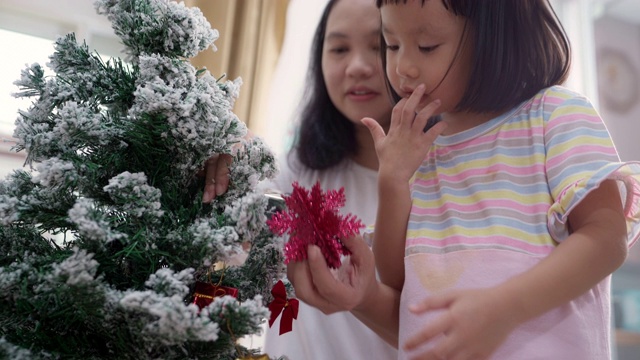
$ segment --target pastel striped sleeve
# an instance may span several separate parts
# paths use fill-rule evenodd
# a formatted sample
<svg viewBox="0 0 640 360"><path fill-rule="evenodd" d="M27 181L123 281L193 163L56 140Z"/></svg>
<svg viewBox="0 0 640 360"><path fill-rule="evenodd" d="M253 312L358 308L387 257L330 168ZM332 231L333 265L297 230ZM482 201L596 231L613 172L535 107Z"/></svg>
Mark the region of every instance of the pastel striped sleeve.
<svg viewBox="0 0 640 360"><path fill-rule="evenodd" d="M620 162L611 138L601 118L588 99L566 92L558 91L549 93L545 98L545 114L549 115L545 125L546 169L550 190L555 200L548 212L548 227L553 238L557 241L563 241L568 235L567 219L570 213L587 195L604 181L610 179L617 180L627 222L629 247L637 240L640 234L640 162Z"/></svg>

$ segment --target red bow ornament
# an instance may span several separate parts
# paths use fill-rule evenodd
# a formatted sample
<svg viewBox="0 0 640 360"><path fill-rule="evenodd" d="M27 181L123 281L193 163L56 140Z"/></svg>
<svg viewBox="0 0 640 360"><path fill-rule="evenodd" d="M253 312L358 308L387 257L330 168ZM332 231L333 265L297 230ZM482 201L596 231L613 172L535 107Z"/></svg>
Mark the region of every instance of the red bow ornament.
<svg viewBox="0 0 640 360"><path fill-rule="evenodd" d="M279 334L281 335L292 330L292 321L297 318L299 306L299 301L296 299L287 299L286 289L282 281L278 281L278 283L272 288L271 292L274 298L274 299L268 306L271 313L269 323L269 327L271 327L281 312L282 313L282 317L280 321L280 330Z"/></svg>

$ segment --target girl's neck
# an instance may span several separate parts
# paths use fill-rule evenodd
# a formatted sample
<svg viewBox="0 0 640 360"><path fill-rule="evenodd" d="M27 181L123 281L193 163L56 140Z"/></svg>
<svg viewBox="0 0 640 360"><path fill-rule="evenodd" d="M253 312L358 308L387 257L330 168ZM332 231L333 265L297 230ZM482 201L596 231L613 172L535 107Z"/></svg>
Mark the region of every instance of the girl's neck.
<svg viewBox="0 0 640 360"><path fill-rule="evenodd" d="M446 122L448 126L443 133L443 135L452 135L473 128L486 122L500 115L500 113L480 113L458 112L441 113L442 121Z"/></svg>

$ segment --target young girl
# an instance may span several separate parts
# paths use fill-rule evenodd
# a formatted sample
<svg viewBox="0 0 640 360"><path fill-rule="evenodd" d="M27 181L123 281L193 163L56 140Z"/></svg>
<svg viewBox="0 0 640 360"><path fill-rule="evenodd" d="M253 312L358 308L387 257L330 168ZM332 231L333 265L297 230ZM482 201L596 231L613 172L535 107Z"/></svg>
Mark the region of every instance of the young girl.
<svg viewBox="0 0 640 360"><path fill-rule="evenodd" d="M371 130L380 162L378 183L379 203L373 250L381 281L376 281L372 253L358 237L344 240L352 252L350 278L338 280L331 275L317 247L310 246L308 261L289 264L288 273L299 298L329 313L348 309L390 342L399 345L400 358L443 359L610 359L610 275L625 259L627 249L638 237L640 163L621 163L602 120L587 99L561 86L569 70L569 43L547 0L464 1L460 0L376 0L381 12L387 79L401 99L393 110L391 125L387 133L370 118L362 120ZM427 119L436 113L443 119L429 131L423 132Z"/></svg>

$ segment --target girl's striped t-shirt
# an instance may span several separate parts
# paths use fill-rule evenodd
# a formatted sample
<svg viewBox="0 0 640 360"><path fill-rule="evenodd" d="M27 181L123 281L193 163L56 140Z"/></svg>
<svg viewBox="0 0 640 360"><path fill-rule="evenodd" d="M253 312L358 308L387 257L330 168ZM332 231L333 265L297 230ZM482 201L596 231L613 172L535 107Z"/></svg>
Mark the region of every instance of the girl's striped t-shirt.
<svg viewBox="0 0 640 360"><path fill-rule="evenodd" d="M556 248L569 234L567 218L573 208L604 180L617 179L627 218L629 246L636 241L640 232L638 197L640 193L640 163L621 163L606 127L598 113L586 98L558 85L544 90L507 113L466 131L449 136L440 136L433 145L411 182L412 207L408 226L405 253L405 284L402 295L400 321L400 344L429 320L408 312L408 305L433 293L449 289L491 287L533 267ZM495 355L495 359L564 358L599 359L610 353L609 337L610 309L608 277L590 292L566 305L520 326Z"/></svg>

